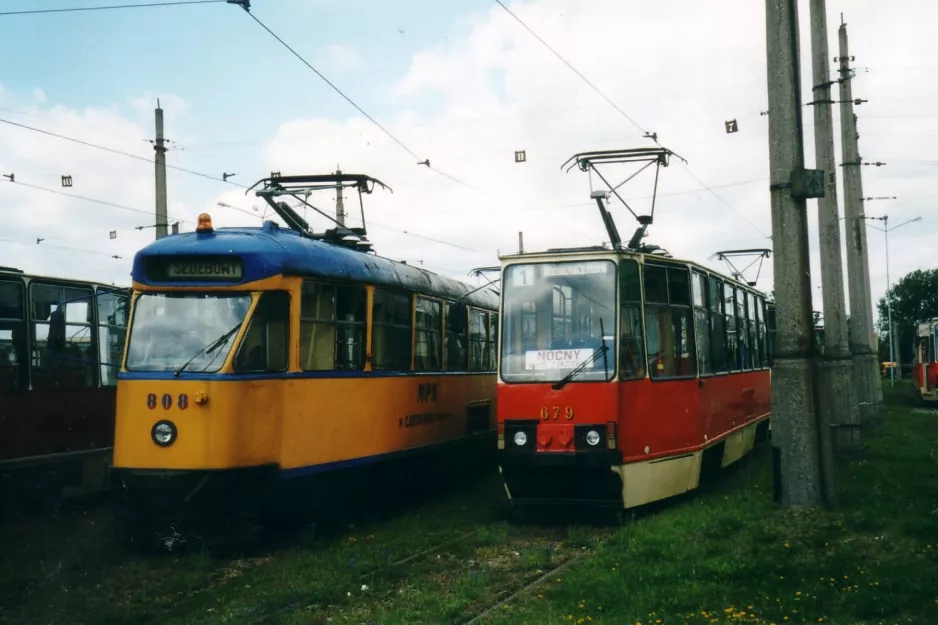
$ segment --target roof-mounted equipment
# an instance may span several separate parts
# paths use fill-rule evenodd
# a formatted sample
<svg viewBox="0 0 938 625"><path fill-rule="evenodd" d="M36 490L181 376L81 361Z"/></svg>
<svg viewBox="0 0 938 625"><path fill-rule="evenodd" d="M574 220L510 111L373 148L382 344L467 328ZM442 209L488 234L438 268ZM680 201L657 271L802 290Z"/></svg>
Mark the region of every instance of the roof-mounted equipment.
<svg viewBox="0 0 938 625"><path fill-rule="evenodd" d="M246 193L263 184L263 187L255 192L257 196L263 198L290 228L308 238L319 240L366 252L373 251L373 244L367 239L362 194L371 194L376 184L393 193L392 189L379 180L363 174L337 173L314 175L273 176L262 179L250 187ZM348 227L331 215L311 204L308 200L311 193L316 191L331 190L340 193L343 188L352 188L357 189L363 227ZM305 206L312 209L336 224L335 228L328 229L321 233L314 233L307 221L285 202L277 199L284 196L290 196Z"/></svg>
<svg viewBox="0 0 938 625"><path fill-rule="evenodd" d="M562 169L568 172L575 166L589 174L590 186L590 198L596 201L613 250L628 249L637 252L670 256L666 251L657 246L641 244L648 228L653 222L659 172L661 167L667 167L671 156L675 156L686 163L686 160L664 147L653 147L587 152L575 154L562 165ZM620 194L618 190L652 165L656 167L650 211L647 215L639 215ZM613 196L633 215L639 226L624 248L612 215L607 208L607 204ZM615 186L599 171L598 165L624 164L626 163L645 163ZM605 185L606 189L594 189L593 173Z"/></svg>

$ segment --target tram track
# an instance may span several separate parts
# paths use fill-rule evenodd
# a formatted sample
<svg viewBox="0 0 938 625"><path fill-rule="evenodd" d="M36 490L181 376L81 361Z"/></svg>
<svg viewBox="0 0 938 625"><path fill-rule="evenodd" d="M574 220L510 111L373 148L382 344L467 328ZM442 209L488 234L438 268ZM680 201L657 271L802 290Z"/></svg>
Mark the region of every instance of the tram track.
<svg viewBox="0 0 938 625"><path fill-rule="evenodd" d="M570 567L582 558L588 554L578 552L557 566L541 575L541 576L517 590L507 597L493 603L482 612L473 617L469 620L464 622L463 625L475 625L494 612L500 605L507 605L525 593L540 585L550 578L561 573Z"/></svg>

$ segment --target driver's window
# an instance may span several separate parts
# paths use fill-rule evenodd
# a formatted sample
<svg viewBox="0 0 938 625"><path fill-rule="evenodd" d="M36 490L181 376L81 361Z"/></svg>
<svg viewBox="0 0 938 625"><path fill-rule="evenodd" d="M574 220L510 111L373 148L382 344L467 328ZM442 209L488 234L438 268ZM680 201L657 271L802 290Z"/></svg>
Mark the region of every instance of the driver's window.
<svg viewBox="0 0 938 625"><path fill-rule="evenodd" d="M641 284L638 263L631 259L623 259L620 263L620 293L621 309L620 332L620 378L625 380L644 379L646 372L644 350L644 334L642 330Z"/></svg>
<svg viewBox="0 0 938 625"><path fill-rule="evenodd" d="M270 291L262 294L253 314L247 331L240 347L234 363L234 370L241 373L250 372L277 372L284 371L288 368L290 296L286 291Z"/></svg>

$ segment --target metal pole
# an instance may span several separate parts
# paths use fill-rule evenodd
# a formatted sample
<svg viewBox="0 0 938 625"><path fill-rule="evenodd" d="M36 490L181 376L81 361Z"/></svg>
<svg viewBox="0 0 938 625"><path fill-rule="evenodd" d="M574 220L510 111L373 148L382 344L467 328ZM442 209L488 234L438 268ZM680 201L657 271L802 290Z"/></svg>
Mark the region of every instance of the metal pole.
<svg viewBox="0 0 938 625"><path fill-rule="evenodd" d="M812 361L815 350L811 340L813 329L810 299L810 272L806 201L795 199L791 193L792 172L804 168L802 131L797 9L796 0L766 0L768 102L770 111L769 122L770 181L773 247L775 258L773 265L776 302L776 332L772 387L773 431L780 458L777 468L780 473L781 503L786 506L817 505L827 500L826 481L820 459L817 425L816 392Z"/></svg>
<svg viewBox="0 0 938 625"><path fill-rule="evenodd" d="M863 200L861 174L861 159L858 151L856 121L853 111L853 101L846 24L839 26L840 105L845 223L847 235L847 268L851 321L850 342L861 421L865 424L874 422L882 396L877 350L873 347L872 311L868 263L866 251L866 231L863 220Z"/></svg>
<svg viewBox="0 0 938 625"><path fill-rule="evenodd" d="M821 264L821 275L824 323L824 341L820 385L820 427L837 426L834 433L834 447L838 450L852 450L860 447L859 423L860 419L847 331L841 238L839 222L830 72L825 0L810 0L812 69L815 130L814 134L817 168L825 171L825 196L817 200Z"/></svg>
<svg viewBox="0 0 938 625"><path fill-rule="evenodd" d="M166 153L163 123L163 112L158 99L158 105L155 112L156 135L154 145L154 149L156 153L155 160L156 225L155 230L157 240L166 236L168 223L166 177Z"/></svg>
<svg viewBox="0 0 938 625"><path fill-rule="evenodd" d="M344 206L343 189L341 182L337 182L336 215L336 220L339 226L345 226L345 215ZM341 176L341 170L337 168L336 175Z"/></svg>
<svg viewBox="0 0 938 625"><path fill-rule="evenodd" d="M894 387L895 375L894 336L894 330L892 321L891 298L889 292L890 284L889 265L888 242L888 216L883 216L884 226L885 249L887 280L886 298L888 315L889 341L890 375L891 387Z"/></svg>

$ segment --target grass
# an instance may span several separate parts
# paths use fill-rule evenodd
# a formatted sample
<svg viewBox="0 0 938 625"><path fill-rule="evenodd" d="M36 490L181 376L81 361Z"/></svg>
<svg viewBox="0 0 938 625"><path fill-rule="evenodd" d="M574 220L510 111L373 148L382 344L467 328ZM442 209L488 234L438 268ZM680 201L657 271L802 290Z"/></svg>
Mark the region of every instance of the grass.
<svg viewBox="0 0 938 625"><path fill-rule="evenodd" d="M285 538L282 546L224 559L196 553L149 557L132 556L110 546L106 510L93 509L25 526L0 527L0 623L278 624L321 623L464 623L495 605L479 622L492 624L617 623L652 625L679 623L816 623L861 625L938 622L938 412L913 411L888 389L883 429L866 436L867 451L838 464L839 510L782 510L772 503L769 453L759 452L723 475L716 486L638 514L617 528L557 521L536 526L508 524L499 514L504 494L495 471L473 484L384 519ZM575 563L508 601L515 592L576 557Z"/></svg>

